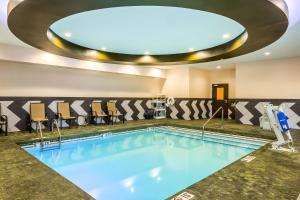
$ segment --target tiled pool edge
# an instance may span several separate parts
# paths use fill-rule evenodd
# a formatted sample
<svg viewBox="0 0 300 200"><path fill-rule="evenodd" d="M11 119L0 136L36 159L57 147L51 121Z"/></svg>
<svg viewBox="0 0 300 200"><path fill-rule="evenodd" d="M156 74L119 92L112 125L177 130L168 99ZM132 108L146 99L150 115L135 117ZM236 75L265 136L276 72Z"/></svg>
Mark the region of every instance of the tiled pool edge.
<svg viewBox="0 0 300 200"><path fill-rule="evenodd" d="M173 128L179 130L183 129L188 130L195 130L195 134L200 134L202 129L198 128L194 128L189 126L184 126L169 124L149 124L143 126L131 128L126 128L111 130L103 130L92 133L86 133L75 135L77 134L62 137L62 140L68 140L84 138L91 138L95 137L100 136L107 133L116 133L120 132L122 134L126 134L126 132L134 131L144 129L155 127L168 128ZM183 192L188 188L198 184L199 183L212 176L218 172L227 168L235 164L245 157L249 155L256 154L256 153L264 148L267 148L268 144L269 144L270 140L262 139L267 143L254 151L248 154L233 162L212 174L205 178L197 182L169 197L166 199L170 199ZM23 149L24 151L50 170L54 171L55 173L73 185L74 185L80 190L88 195L92 198L89 194L73 183L43 163ZM218 130L218 132L224 135L235 136L236 138L240 138L243 139L243 137L238 134L232 134L228 133L231 131L226 131L222 132L217 129L212 129L214 130ZM22 150L22 146L27 145L37 141L27 141L29 142L24 141L26 142L17 143ZM246 137L249 139L254 141L258 140L261 141L260 138L249 136L251 137ZM207 128L206 131L212 132L211 129Z"/></svg>
<svg viewBox="0 0 300 200"><path fill-rule="evenodd" d="M155 124L151 124L147 125L138 127L128 128L115 129L111 130L108 129L94 132L90 132L79 134L68 135L64 136L62 135L61 139L64 140L78 139L88 137L99 136L108 133L124 132L126 131L137 130L158 126ZM40 139L36 139L34 140L20 141L16 142L17 145L22 146L30 145L37 142L40 142ZM49 142L56 141L56 137L52 137L48 138L45 138L44 142L45 141L51 141Z"/></svg>
<svg viewBox="0 0 300 200"><path fill-rule="evenodd" d="M122 132L126 131L137 130L153 127L172 127L190 129L201 131L203 127L196 127L192 126L175 124L169 123L159 123L155 124L146 124L141 126L135 127L126 128L114 129L111 130L107 129L99 131L86 133L69 135L63 136L60 138L63 140L67 140L71 139L88 137L97 136L107 133L111 133ZM267 140L270 141L275 139L275 136L264 135L261 135L261 137L256 134L245 133L238 131L233 131L220 128L213 128L209 127L204 131L208 132L212 132L226 134L230 135L243 136L250 138L254 138ZM16 143L17 145L22 146L29 145L41 141L38 139L34 139L36 140L32 140L18 141ZM50 137L43 140L46 141L51 141L49 142L55 141L56 137Z"/></svg>
<svg viewBox="0 0 300 200"><path fill-rule="evenodd" d="M269 183L265 183L264 178L253 179L263 184L255 185L252 189L259 191L254 193L248 188L242 188L258 199L290 199L299 195L299 193L295 194L300 188L296 187L300 180L298 177L300 170L298 167L300 163L300 159L298 155L282 155L267 149L258 153L259 155L255 161L250 163L251 169L233 171L245 166L243 162L235 163L233 170L222 170L209 180L200 181L202 184L196 188L187 189L195 194L199 194L192 200L217 199L232 200L231 196L237 199L247 199L251 197L241 191L241 186L249 182L244 179L239 177L243 176L242 173L249 173L252 177L254 172L257 176L270 178L278 184L285 185L284 190L275 186L268 188L270 192L266 193L263 191L264 186L270 187ZM25 196L30 197L42 197L50 193L52 195L47 199L61 199L63 195L65 200L74 199L74 195L79 194L81 190L70 193L71 189L68 191L61 189L66 187L58 188L55 192L46 184L39 196L34 195L38 188L27 187L23 187L25 179L21 177L16 182L11 176L17 170L9 168L0 183L11 183L15 185L15 189L13 190L0 184L0 188L3 192L0 196L3 199L11 199L12 197L22 199L22 191L26 191ZM39 170L42 169L40 161L37 165L36 163L28 164L31 160L30 158L20 159L25 154L15 151L19 146L15 143L31 139L27 135L27 131L21 135L17 134L10 137L0 137L0 150L4 150L9 149L8 156L4 157L3 161L10 166L15 164L15 160L20 160L18 166L23 167L23 161L27 160L26 166L35 167ZM226 129L232 130L238 135L247 135L251 132L258 137L265 134L270 136L271 134L264 131L260 131L259 127L235 124L234 122L225 120ZM163 123L167 125L199 129L203 120L195 121L168 120ZM286 168L284 176L288 177L288 182L284 180L280 180L283 174L273 175L269 173L262 173L261 170L279 171L283 162ZM300 149L300 131L296 130L292 132L295 138L295 145ZM33 173L29 170L30 174L29 181L36 181L40 184L45 184L39 182L37 171ZM219 177L224 177L225 182L210 188L209 185L215 185L214 182L220 182ZM218 128L218 121L212 121L211 126L221 132ZM232 188L232 182L228 182L226 178L233 178L237 184ZM139 120L138 122L128 123L132 126L143 125ZM75 134L80 134L75 131L67 131L64 135ZM57 179L49 175L44 175L51 181ZM154 123L156 127L158 124L155 120L147 124ZM118 131L124 128L121 126L117 127ZM276 196L276 198L270 196L271 192ZM81 131L89 132L85 128ZM231 176L232 172L236 175ZM207 193L202 195L203 191ZM275 139L274 135L271 139ZM251 170L255 168L259 170ZM274 156L273 159L268 159ZM5 168L5 165L0 166ZM83 199L90 199L88 198L80 198ZM26 177L28 175L23 173ZM259 195L261 191L262 196Z"/></svg>

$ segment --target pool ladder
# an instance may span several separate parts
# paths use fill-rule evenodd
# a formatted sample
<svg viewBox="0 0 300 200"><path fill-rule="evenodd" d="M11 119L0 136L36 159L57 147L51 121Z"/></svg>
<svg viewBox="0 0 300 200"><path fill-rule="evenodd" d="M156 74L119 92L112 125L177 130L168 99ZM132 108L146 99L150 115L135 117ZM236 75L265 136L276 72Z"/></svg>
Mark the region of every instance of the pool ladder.
<svg viewBox="0 0 300 200"><path fill-rule="evenodd" d="M46 142L48 141L44 141L44 138L41 125L41 122L38 122L37 125L37 134L39 131L40 137L40 146L43 147L45 147L43 146L49 143L50 145L50 141ZM61 133L59 128L58 123L56 119L53 119L52 121L51 130L53 133L54 127L55 125L57 130L58 136L58 141L60 146L61 142Z"/></svg>
<svg viewBox="0 0 300 200"><path fill-rule="evenodd" d="M213 112L213 115L203 124L202 129L202 141L204 138L205 127L211 120L212 119L213 119L217 113L221 110L222 117L221 120L222 118L221 123L221 128L223 128L224 114L224 109L225 108L221 107L218 109L217 110L214 114Z"/></svg>
<svg viewBox="0 0 300 200"><path fill-rule="evenodd" d="M59 142L60 144L61 142L61 133L59 128L58 121L55 119L54 118L52 122L52 126L51 129L53 133L54 127L55 125L58 133L59 138L58 136Z"/></svg>

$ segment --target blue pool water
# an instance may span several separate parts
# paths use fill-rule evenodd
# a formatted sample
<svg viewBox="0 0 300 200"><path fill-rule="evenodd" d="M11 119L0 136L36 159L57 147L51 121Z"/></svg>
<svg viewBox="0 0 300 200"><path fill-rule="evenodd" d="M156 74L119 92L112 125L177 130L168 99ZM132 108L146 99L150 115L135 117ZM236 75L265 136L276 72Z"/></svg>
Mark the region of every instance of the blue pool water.
<svg viewBox="0 0 300 200"><path fill-rule="evenodd" d="M205 134L205 138L188 131L164 127L139 130L106 137L96 137L63 142L60 146L53 145L43 148L36 146L31 146L23 147L26 151L97 199L106 200L159 200L164 199L193 184L246 155L254 151L266 143L249 140L240 139L219 135Z"/></svg>

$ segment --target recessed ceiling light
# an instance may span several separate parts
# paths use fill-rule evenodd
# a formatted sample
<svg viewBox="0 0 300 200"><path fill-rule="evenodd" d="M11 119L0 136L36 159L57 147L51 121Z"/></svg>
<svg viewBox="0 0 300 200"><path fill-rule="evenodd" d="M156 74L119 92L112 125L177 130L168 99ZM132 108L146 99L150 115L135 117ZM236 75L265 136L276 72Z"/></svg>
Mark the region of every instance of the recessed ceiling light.
<svg viewBox="0 0 300 200"><path fill-rule="evenodd" d="M231 36L231 34L227 33L225 33L221 36L225 39L229 39Z"/></svg>
<svg viewBox="0 0 300 200"><path fill-rule="evenodd" d="M219 65L215 68L220 69L221 69L221 66Z"/></svg>
<svg viewBox="0 0 300 200"><path fill-rule="evenodd" d="M194 48L189 48L189 52L190 52L194 51Z"/></svg>
<svg viewBox="0 0 300 200"><path fill-rule="evenodd" d="M99 53L95 50L89 50L86 52L88 56L97 56L98 54Z"/></svg>
<svg viewBox="0 0 300 200"><path fill-rule="evenodd" d="M66 32L64 33L65 37L71 37L73 35L69 32Z"/></svg>
<svg viewBox="0 0 300 200"><path fill-rule="evenodd" d="M265 52L264 55L267 56L271 55L271 53L269 52Z"/></svg>
<svg viewBox="0 0 300 200"><path fill-rule="evenodd" d="M101 49L102 51L106 51L106 47L102 47Z"/></svg>

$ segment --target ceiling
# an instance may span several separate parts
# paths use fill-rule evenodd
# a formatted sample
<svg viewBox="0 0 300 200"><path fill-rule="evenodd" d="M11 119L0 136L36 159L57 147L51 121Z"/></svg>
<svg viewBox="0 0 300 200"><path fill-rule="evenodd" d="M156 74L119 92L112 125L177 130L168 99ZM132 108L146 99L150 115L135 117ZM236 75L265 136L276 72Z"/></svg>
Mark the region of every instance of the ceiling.
<svg viewBox="0 0 300 200"><path fill-rule="evenodd" d="M131 23L131 27L142 24L147 32L139 32L135 30L123 28L120 32L122 37L126 36L128 41L123 41L119 38L119 42L125 42L124 47L120 48L114 43L120 36L119 34L113 34L115 39L109 40L110 43L99 42L95 47L100 48L104 47L115 51L133 52L140 52L151 51L162 54L166 52L170 53L171 51L176 52L185 51L190 48L202 48L204 45L208 47L223 42L222 34L227 31L233 34L238 33L240 27L233 22L223 17L219 17L212 14L204 14L201 12L185 11L188 9L179 9L179 11L173 9L161 10L157 7L156 14L164 16L165 12L172 14L172 20L165 15L166 21L161 20L158 24L153 24L157 19L155 15L150 18L146 15L141 17L141 21L137 20ZM189 66L203 68L213 68L218 65L231 66L236 63L270 59L276 59L289 57L300 56L300 0L286 0L289 8L290 25L286 33L279 40L265 48L249 54L234 58L206 63L187 65ZM30 47L17 39L9 30L6 23L6 5L8 0L0 0L0 43L28 47ZM222 25L218 26L216 30L212 30L216 27L211 27L211 31L218 31L216 34L210 35L209 32L203 32L201 28L207 21L213 21L219 24L222 19ZM111 13L101 12L99 13L107 18L122 15L128 19L135 15L128 15L129 10L124 10L120 13L116 10ZM174 47L172 43L177 37L184 37L178 33L174 34L175 30L181 30L185 30L184 34L192 34L192 37L187 37L178 40L184 40L185 42L181 43ZM193 23L186 23L182 20L179 24L183 29L174 25L179 19L183 15L189 16ZM75 40L82 37L76 37L77 34L87 34L85 32L70 26L69 29L74 31L75 35L73 34ZM128 37L136 38L144 45L134 45L129 49L131 43L136 43L129 40ZM170 33L166 30L162 31L157 31L165 23L174 24L169 27ZM85 45L96 45L93 41L97 38L95 33ZM114 19L114 26L109 28L108 24L105 29L114 28L116 30L123 27L115 27L120 25ZM198 27L199 20L194 20L195 15L206 18L202 21ZM164 38L157 45L153 45L158 36ZM193 34L194 29L204 37L198 38ZM62 34L66 31L60 28L56 30ZM151 36L151 40L141 40L147 36ZM94 24L85 24L84 30ZM104 37L109 37L108 32L104 32ZM141 10L135 10L136 14L141 14ZM147 45L150 47L146 49L139 48ZM268 56L264 55L265 52L271 52ZM175 11L181 14L178 16L174 14ZM191 27L197 22L197 26ZM203 42L195 42L196 39ZM87 41L75 41L79 43ZM156 28L151 29L152 25ZM147 12L147 8L143 11ZM190 45L196 44L200 46ZM83 18L80 20L87 20ZM210 39L209 37L215 38Z"/></svg>
<svg viewBox="0 0 300 200"><path fill-rule="evenodd" d="M51 30L63 38L71 42L88 48L107 51L117 53L142 55L146 52L153 55L158 55L184 53L191 51L206 49L223 44L240 35L245 29L243 26L233 20L223 16L207 12L191 9L171 7L153 6L129 6L125 7L108 8L90 11L77 14L61 19L50 26Z"/></svg>

